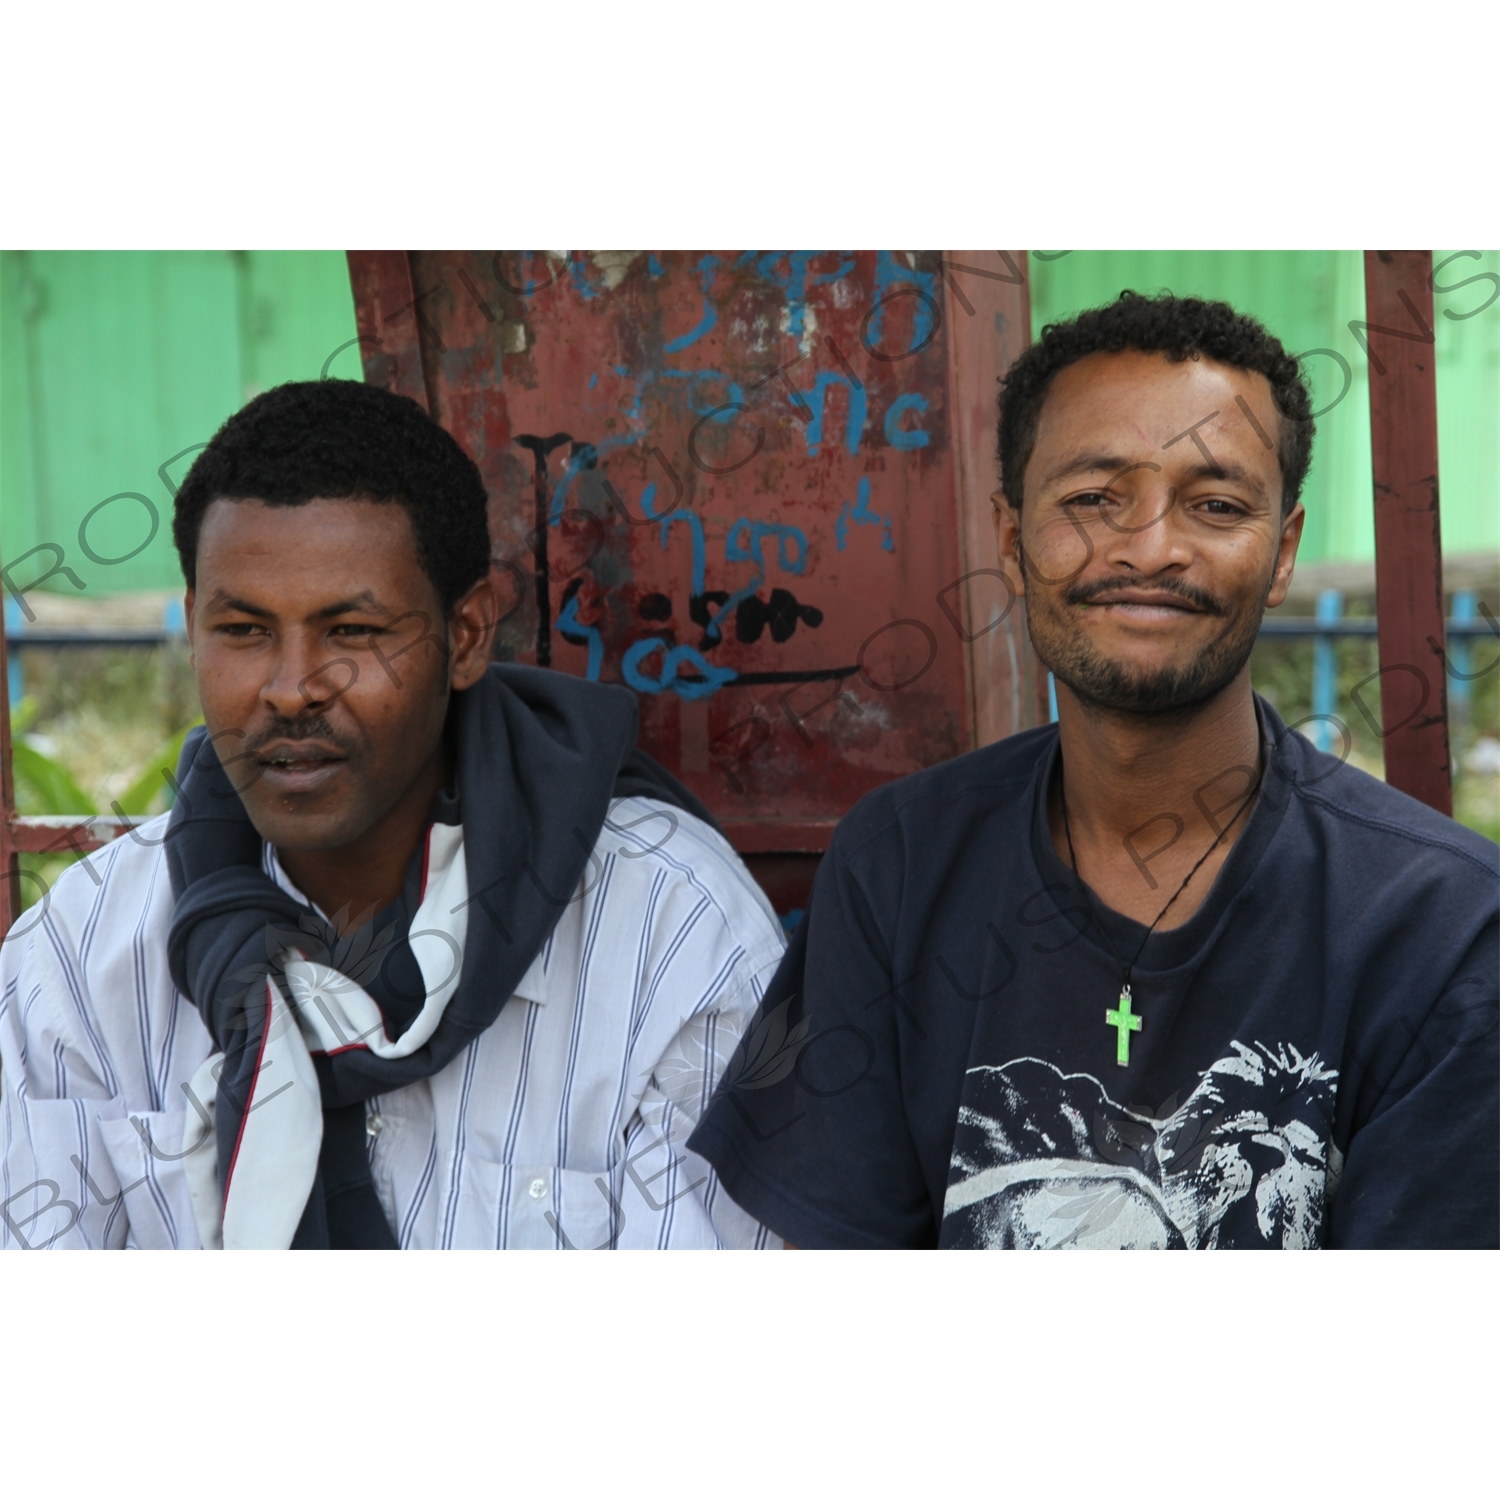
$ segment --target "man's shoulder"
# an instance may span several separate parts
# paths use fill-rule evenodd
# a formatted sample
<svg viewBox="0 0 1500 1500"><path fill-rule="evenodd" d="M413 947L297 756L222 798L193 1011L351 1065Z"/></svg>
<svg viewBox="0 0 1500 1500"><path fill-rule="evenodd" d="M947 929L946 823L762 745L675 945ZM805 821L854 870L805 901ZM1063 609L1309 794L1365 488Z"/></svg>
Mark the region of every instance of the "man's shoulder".
<svg viewBox="0 0 1500 1500"><path fill-rule="evenodd" d="M1039 762L1053 749L1058 728L1051 724L1022 732L893 781L865 795L839 824L833 847L842 859L856 859L884 849L887 844L904 842L914 832L927 846L942 842L945 834L964 838L992 813L1001 812L1029 820L1031 791Z"/></svg>
<svg viewBox="0 0 1500 1500"><path fill-rule="evenodd" d="M169 821L163 814L70 865L18 918L0 949L0 967L7 990L14 983L28 998L16 1023L32 1039L49 1035L61 1038L109 1093L123 1095L130 1108L161 1109L158 1070L171 1058L188 1059L195 1068L209 1043L207 1032L195 1021L178 1024L179 997L168 970L167 941L173 903L164 847ZM66 1081L52 1085L66 1096Z"/></svg>
<svg viewBox="0 0 1500 1500"><path fill-rule="evenodd" d="M1279 752L1276 759L1288 769L1287 779L1305 817L1321 827L1347 849L1366 852L1378 867L1399 879L1410 875L1414 862L1471 882L1476 874L1500 875L1500 847L1484 836L1353 765L1318 751L1299 736L1287 737L1300 742L1288 757Z"/></svg>
<svg viewBox="0 0 1500 1500"><path fill-rule="evenodd" d="M782 945L781 925L769 901L731 845L718 830L679 807L643 795L613 799L595 845L594 856L609 863L611 887L630 889L641 897L644 911L665 910L667 905L685 901L695 906L703 902L746 946Z"/></svg>
<svg viewBox="0 0 1500 1500"><path fill-rule="evenodd" d="M39 888L31 905L16 921L17 936L47 925L76 942L85 939L95 948L136 939L169 920L172 900L164 853L170 814L165 813L115 838L112 842L72 863L53 881Z"/></svg>

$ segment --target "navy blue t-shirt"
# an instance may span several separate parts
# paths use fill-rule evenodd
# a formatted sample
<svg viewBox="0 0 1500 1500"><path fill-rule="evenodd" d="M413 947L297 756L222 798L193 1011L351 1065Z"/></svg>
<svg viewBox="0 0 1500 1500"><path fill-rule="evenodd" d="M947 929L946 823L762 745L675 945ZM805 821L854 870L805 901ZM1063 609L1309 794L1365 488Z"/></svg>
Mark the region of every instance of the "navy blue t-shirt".
<svg viewBox="0 0 1500 1500"><path fill-rule="evenodd" d="M1087 896L1051 842L1045 804L1059 749L1056 726L1025 732L869 794L838 827L801 929L690 1144L713 1164L734 1200L799 1247L1212 1247L1495 1246L1500 1239L1500 850L1491 842L1314 747L1257 699L1267 756L1259 798L1201 907L1180 927L1154 933ZM1145 941L1131 979L1137 1029L1119 1065L1120 962Z"/></svg>

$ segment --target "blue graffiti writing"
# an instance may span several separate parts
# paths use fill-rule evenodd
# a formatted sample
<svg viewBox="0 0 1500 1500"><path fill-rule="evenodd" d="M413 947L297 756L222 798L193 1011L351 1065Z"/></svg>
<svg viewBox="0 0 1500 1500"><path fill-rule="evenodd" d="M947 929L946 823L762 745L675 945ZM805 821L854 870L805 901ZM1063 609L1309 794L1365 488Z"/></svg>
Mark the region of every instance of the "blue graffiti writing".
<svg viewBox="0 0 1500 1500"><path fill-rule="evenodd" d="M628 648L622 660L622 674L629 687L656 695L669 688L684 699L693 700L709 697L738 675L734 670L715 666L692 646L682 645L669 648L665 642L653 636L637 641ZM657 652L663 653L661 676L655 679L645 675L642 669L644 662ZM700 675L696 678L681 679L677 672L683 664L691 665Z"/></svg>
<svg viewBox="0 0 1500 1500"><path fill-rule="evenodd" d="M890 515L873 513L869 508L871 489L869 477L863 477L859 480L856 501L844 503L835 525L837 550L844 551L847 544L847 527L850 522L857 526L879 526L883 528L882 549L893 553L895 549L892 532L892 519Z"/></svg>
<svg viewBox="0 0 1500 1500"><path fill-rule="evenodd" d="M568 269L574 286L585 300L591 300L599 296L605 288L601 280L589 280L587 262L583 257L575 256L568 261Z"/></svg>
<svg viewBox="0 0 1500 1500"><path fill-rule="evenodd" d="M730 561L750 561L755 563L764 578L765 566L761 546L766 538L774 538L777 542L779 566L784 570L797 574L804 572L808 548L805 533L797 526L752 521L743 516L733 523L726 537L726 559Z"/></svg>
<svg viewBox="0 0 1500 1500"><path fill-rule="evenodd" d="M783 288L786 297L788 316L787 334L799 340L804 333L806 318L806 299L808 288L846 278L855 267L855 260L847 255L835 271L808 276L810 263L819 256L830 252L816 251L799 251L787 252L771 251L755 256L755 252L747 252L736 261L737 267L754 257L757 273ZM787 267L785 276L777 275L777 268L784 259Z"/></svg>
<svg viewBox="0 0 1500 1500"><path fill-rule="evenodd" d="M776 539L778 564L783 571L801 575L805 569L808 549L805 533L799 527L753 521L742 516L732 524L726 537L725 552L727 562L750 562L757 569L754 578L743 587L731 594L707 625L706 639L716 641L722 638L721 623L740 602L755 593L766 578L766 565L762 545L767 538Z"/></svg>
<svg viewBox="0 0 1500 1500"><path fill-rule="evenodd" d="M856 387L843 375L831 372L823 372L818 375L809 395L813 416L805 431L809 455L817 456L823 439L823 425L825 393L831 386L841 386L849 392L845 437L846 448L851 455L857 454L867 415L867 395L863 384Z"/></svg>
<svg viewBox="0 0 1500 1500"><path fill-rule="evenodd" d="M663 351L669 354L679 353L703 337L715 327L717 320L717 310L711 295L718 260L716 256L708 253L699 262L703 308L699 323L689 332L664 344Z"/></svg>
<svg viewBox="0 0 1500 1500"><path fill-rule="evenodd" d="M600 457L611 450L635 443L642 434L638 432L626 432L602 439L597 443L574 443L572 451L550 499L548 514L548 526L559 526L571 488L579 473L597 468Z"/></svg>
<svg viewBox="0 0 1500 1500"><path fill-rule="evenodd" d="M875 304L867 321L866 337L869 345L879 345L881 341L884 308L880 302L898 281L913 284L926 296L914 298L913 326L910 350L914 351L928 344L933 333L936 281L934 273L919 272L899 263L890 250L877 251L875 274Z"/></svg>
<svg viewBox="0 0 1500 1500"><path fill-rule="evenodd" d="M643 410L643 397L645 389L655 377L655 372L647 370L633 377L629 375L628 367L621 365L614 367L616 374L622 378L631 380L633 388L628 409L622 402L620 409L621 413L632 425L639 424L638 432L643 435L646 430L646 423Z"/></svg>
<svg viewBox="0 0 1500 1500"><path fill-rule="evenodd" d="M602 439L596 443L577 443L574 448L549 502L549 525L557 525L566 507L567 499L577 475L585 470L597 468L600 457L609 451L632 445L648 434L649 428L643 409L644 391L655 377L655 372L645 371L631 378L627 365L613 366L616 375L631 382L632 390L628 406L623 399L618 410L630 425L629 430Z"/></svg>
<svg viewBox="0 0 1500 1500"><path fill-rule="evenodd" d="M597 627L582 623L578 616L578 600L575 592L567 599L557 618L556 627L560 635L576 644L586 644L588 649L586 680L595 682L599 681L602 667L604 648L601 635Z"/></svg>
<svg viewBox="0 0 1500 1500"><path fill-rule="evenodd" d="M652 519L660 521L660 544L664 553L669 547L669 533L671 525L680 524L688 526L692 545L692 562L691 595L703 594L705 583L706 549L704 531L699 517L689 510L676 509L658 517L654 501L656 486L653 480L643 488L640 502L642 513Z"/></svg>
<svg viewBox="0 0 1500 1500"><path fill-rule="evenodd" d="M740 384L718 370L694 370L663 368L657 374L658 379L687 380L686 403L690 411L699 416L709 416L718 426L733 422L734 416L718 415L728 409L717 398L717 394L706 394L702 388L712 383L717 383L726 389L728 403L744 403L744 394Z"/></svg>
<svg viewBox="0 0 1500 1500"><path fill-rule="evenodd" d="M899 450L912 450L927 447L930 441L930 435L926 430L918 429L905 430L898 426L899 419L907 411L923 413L929 409L925 397L917 393L906 393L897 397L888 409L884 423L884 433L887 443L893 448Z"/></svg>

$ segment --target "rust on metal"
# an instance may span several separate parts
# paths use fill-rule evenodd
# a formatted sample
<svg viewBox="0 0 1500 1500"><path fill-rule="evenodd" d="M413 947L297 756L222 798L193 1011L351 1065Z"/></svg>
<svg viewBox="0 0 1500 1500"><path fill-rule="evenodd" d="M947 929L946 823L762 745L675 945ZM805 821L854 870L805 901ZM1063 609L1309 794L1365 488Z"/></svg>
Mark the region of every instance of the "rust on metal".
<svg viewBox="0 0 1500 1500"><path fill-rule="evenodd" d="M1021 619L997 580L989 496L995 485L995 382L1028 336L1025 252L416 252L349 255L368 377L403 390L393 370L420 367L429 408L474 456L490 494L495 573L505 605L496 654L631 687L641 703L642 744L708 803L738 848L788 892L814 865L839 817L869 789L1037 721L1036 675ZM411 308L387 333L388 308ZM415 338L420 359L391 339Z"/></svg>
<svg viewBox="0 0 1500 1500"><path fill-rule="evenodd" d="M365 381L417 400L425 409L429 405L424 376L419 332L428 313L413 290L409 255L404 251L349 251L345 252L355 299L357 331Z"/></svg>
<svg viewBox="0 0 1500 1500"><path fill-rule="evenodd" d="M1438 475L1437 401L1431 251L1366 251L1365 256L1366 320L1362 334L1369 356L1381 713L1386 779L1391 784L1451 817L1452 809Z"/></svg>
<svg viewBox="0 0 1500 1500"><path fill-rule="evenodd" d="M1025 640L1024 611L1013 601L998 568L992 495L998 488L997 430L999 382L1030 341L1030 292L1025 251L949 251L943 257L944 278L950 297L948 345L952 436L956 467L958 522L963 546L965 581L952 595L961 606L969 646L970 692L976 745L988 744L1049 716L1046 671ZM1015 618L1014 632L996 623L1009 609Z"/></svg>

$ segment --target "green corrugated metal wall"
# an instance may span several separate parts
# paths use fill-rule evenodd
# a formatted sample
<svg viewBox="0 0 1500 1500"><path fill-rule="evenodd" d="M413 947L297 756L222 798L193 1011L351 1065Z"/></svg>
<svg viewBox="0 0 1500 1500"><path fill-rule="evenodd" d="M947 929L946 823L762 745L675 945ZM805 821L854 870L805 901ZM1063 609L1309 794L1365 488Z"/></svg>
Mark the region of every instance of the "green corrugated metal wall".
<svg viewBox="0 0 1500 1500"><path fill-rule="evenodd" d="M164 462L207 439L250 396L286 380L317 378L330 352L355 336L354 309L344 256L337 252L4 252L0 259L0 551L8 564L42 541L57 543L91 594L181 586L169 533L171 494L157 471ZM140 554L110 567L90 561L78 545L79 526L93 506L123 491L144 495L158 510L161 529ZM137 501L118 501L90 521L85 540L100 557L123 557L150 532L150 512ZM351 346L336 359L329 373L358 376L358 352ZM11 577L23 586L43 568L46 554L22 564ZM190 451L169 468L168 477L180 480L194 456ZM59 576L47 586L67 595L75 591Z"/></svg>
<svg viewBox="0 0 1500 1500"><path fill-rule="evenodd" d="M288 379L316 378L330 354L356 336L345 258L339 252L7 252L0 256L0 553L8 564L41 542L55 542L92 593L180 585L169 533L171 495L158 466L208 437L248 396ZM1321 417L1306 499L1309 514L1301 560L1369 558L1373 553L1366 362L1349 323L1364 316L1359 252L1078 252L1032 262L1035 326L1109 299L1124 287L1221 297L1263 319L1294 352L1331 348L1347 360L1354 375L1344 399ZM1500 550L1500 303L1479 309L1500 287L1500 255L1453 259L1437 277L1437 317L1443 537L1448 552ZM111 567L88 560L78 545L79 524L93 507L123 491L145 496L160 515L160 531L139 554ZM117 501L91 520L85 539L101 557L122 556L143 541L151 515L138 501ZM1345 383L1336 361L1322 354L1309 361L1319 407L1329 406ZM357 376L358 354L351 346L337 356L329 373ZM38 556L11 575L22 586L43 569ZM190 452L167 471L179 479L193 456ZM70 586L59 576L48 585L68 594Z"/></svg>

